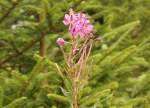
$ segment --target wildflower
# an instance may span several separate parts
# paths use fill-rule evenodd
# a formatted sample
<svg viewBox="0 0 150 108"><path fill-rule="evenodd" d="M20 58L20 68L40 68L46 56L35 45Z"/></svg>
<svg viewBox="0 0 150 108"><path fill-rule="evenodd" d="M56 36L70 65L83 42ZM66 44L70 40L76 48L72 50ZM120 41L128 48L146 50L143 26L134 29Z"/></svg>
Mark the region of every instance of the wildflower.
<svg viewBox="0 0 150 108"><path fill-rule="evenodd" d="M78 53L76 52L79 51L79 48L74 48L73 50L73 54L74 54Z"/></svg>
<svg viewBox="0 0 150 108"><path fill-rule="evenodd" d="M56 41L56 43L60 46L64 46L65 42L63 38L58 38Z"/></svg>
<svg viewBox="0 0 150 108"><path fill-rule="evenodd" d="M88 36L92 35L93 29L93 25L91 24L87 15L83 13L76 13L72 10L70 10L69 14L66 14L64 18L63 23L67 26L69 26L69 31L72 36L74 36L74 37L79 35L81 37L90 37Z"/></svg>

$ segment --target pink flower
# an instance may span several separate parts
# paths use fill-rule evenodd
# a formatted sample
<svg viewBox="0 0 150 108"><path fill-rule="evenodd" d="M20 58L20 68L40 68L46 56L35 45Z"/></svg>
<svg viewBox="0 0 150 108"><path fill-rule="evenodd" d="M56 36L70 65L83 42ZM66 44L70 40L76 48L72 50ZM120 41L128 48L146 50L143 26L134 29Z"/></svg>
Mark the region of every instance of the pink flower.
<svg viewBox="0 0 150 108"><path fill-rule="evenodd" d="M64 22L65 25L69 25L71 22L71 20L69 19L71 19L69 15L67 13L64 18L63 24Z"/></svg>
<svg viewBox="0 0 150 108"><path fill-rule="evenodd" d="M78 48L74 48L73 50L73 54L74 54L78 53L76 52L80 50Z"/></svg>
<svg viewBox="0 0 150 108"><path fill-rule="evenodd" d="M56 41L56 43L60 46L64 46L65 42L63 38L58 38Z"/></svg>
<svg viewBox="0 0 150 108"><path fill-rule="evenodd" d="M93 30L93 25L89 24L90 25L86 25L86 26L82 28L81 32L79 32L79 33L81 37L85 37L91 34Z"/></svg>
<svg viewBox="0 0 150 108"><path fill-rule="evenodd" d="M91 24L90 23L89 19L87 15L83 13L76 13L72 10L70 10L69 14L66 14L64 18L63 23L67 26L69 26L69 31L71 35L75 37L76 36L80 35L82 37L89 37L89 34L90 36L93 32L93 25Z"/></svg>

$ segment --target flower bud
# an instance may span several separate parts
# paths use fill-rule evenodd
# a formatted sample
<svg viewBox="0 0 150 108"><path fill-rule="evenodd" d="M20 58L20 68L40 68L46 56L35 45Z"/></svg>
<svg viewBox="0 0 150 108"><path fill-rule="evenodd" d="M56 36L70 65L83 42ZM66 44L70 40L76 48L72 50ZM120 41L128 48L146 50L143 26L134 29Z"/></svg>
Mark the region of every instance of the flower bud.
<svg viewBox="0 0 150 108"><path fill-rule="evenodd" d="M65 42L63 38L58 38L56 41L56 43L60 46L64 46Z"/></svg>

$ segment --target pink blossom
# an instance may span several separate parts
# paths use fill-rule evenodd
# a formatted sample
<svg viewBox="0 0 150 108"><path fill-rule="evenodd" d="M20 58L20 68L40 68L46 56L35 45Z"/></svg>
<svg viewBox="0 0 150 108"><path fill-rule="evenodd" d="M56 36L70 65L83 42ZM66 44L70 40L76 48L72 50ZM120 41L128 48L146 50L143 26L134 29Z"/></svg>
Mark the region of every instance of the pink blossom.
<svg viewBox="0 0 150 108"><path fill-rule="evenodd" d="M73 54L74 54L78 53L76 52L79 51L79 48L74 48L73 50Z"/></svg>
<svg viewBox="0 0 150 108"><path fill-rule="evenodd" d="M63 24L64 23L65 25L69 25L71 22L71 18L67 13L64 18Z"/></svg>
<svg viewBox="0 0 150 108"><path fill-rule="evenodd" d="M89 19L87 15L83 13L76 13L72 10L70 10L69 14L66 14L64 18L63 23L67 26L69 26L69 31L72 36L74 36L74 37L79 35L79 36L83 37L87 37L92 34L93 30L93 25L91 24L90 23Z"/></svg>
<svg viewBox="0 0 150 108"><path fill-rule="evenodd" d="M60 46L64 46L65 42L63 38L58 38L56 41L56 43Z"/></svg>

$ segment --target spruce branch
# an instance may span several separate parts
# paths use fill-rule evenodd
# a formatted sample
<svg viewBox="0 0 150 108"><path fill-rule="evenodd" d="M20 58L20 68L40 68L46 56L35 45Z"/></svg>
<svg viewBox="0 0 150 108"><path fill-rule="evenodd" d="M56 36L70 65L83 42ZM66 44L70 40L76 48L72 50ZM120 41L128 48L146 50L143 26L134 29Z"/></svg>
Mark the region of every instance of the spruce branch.
<svg viewBox="0 0 150 108"><path fill-rule="evenodd" d="M0 108L3 108L3 104L4 92L3 88L0 86Z"/></svg>
<svg viewBox="0 0 150 108"><path fill-rule="evenodd" d="M4 14L0 19L0 25L7 17L8 19L8 17L10 14L17 6L20 2L21 1L16 1L12 3L12 5Z"/></svg>
<svg viewBox="0 0 150 108"><path fill-rule="evenodd" d="M39 43L39 41L42 37L42 36L38 39L34 40L34 39L29 42L30 43L26 45L21 51L17 52L14 53L10 55L5 59L1 61L0 62L0 66L1 68L5 67L5 65L3 65L14 58L18 57L22 55L27 51L33 47L38 41Z"/></svg>
<svg viewBox="0 0 150 108"><path fill-rule="evenodd" d="M17 99L16 99L12 102L6 106L2 107L5 108L15 108L20 104L24 102L27 98L26 97L22 97Z"/></svg>
<svg viewBox="0 0 150 108"><path fill-rule="evenodd" d="M40 56L45 57L46 53L46 47L45 38L45 34L43 33L41 33L40 45L40 49L39 53L40 51Z"/></svg>
<svg viewBox="0 0 150 108"><path fill-rule="evenodd" d="M47 95L49 99L54 100L59 102L68 103L71 101L66 98L66 97L55 94L49 94Z"/></svg>
<svg viewBox="0 0 150 108"><path fill-rule="evenodd" d="M104 52L103 56L100 58L98 62L100 62L113 51L114 51L115 48L126 38L131 31L133 31L133 30L139 23L139 21L135 21L135 22L127 24L126 25L119 28L115 31L114 29L114 32L112 32L108 35L108 34L104 36L108 36L111 34L112 35L111 33L115 33L115 36L121 29L121 31L125 29L126 28L128 28L128 30L124 33L123 34L108 50L105 51L107 52Z"/></svg>

